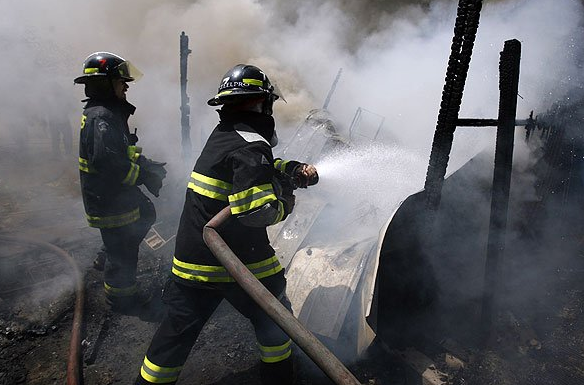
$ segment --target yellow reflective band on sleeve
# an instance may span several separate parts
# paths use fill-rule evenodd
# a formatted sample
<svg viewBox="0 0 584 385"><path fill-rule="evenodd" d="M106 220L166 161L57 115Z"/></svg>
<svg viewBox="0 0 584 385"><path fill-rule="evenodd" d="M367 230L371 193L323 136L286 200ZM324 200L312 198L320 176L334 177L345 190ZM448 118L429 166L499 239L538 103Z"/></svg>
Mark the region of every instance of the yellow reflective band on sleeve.
<svg viewBox="0 0 584 385"><path fill-rule="evenodd" d="M290 357L292 351L291 346L291 340L289 340L282 345L276 346L263 346L258 343L259 348L260 352L261 360L266 363L274 363L282 361Z"/></svg>
<svg viewBox="0 0 584 385"><path fill-rule="evenodd" d="M191 281L224 283L229 282L236 282L223 266L201 265L183 262L174 257L173 260L172 273L181 278ZM282 267L276 255L272 257L258 262L245 265L258 280L275 274L281 271Z"/></svg>
<svg viewBox="0 0 584 385"><path fill-rule="evenodd" d="M275 193L274 194L272 183L256 186L255 186L243 191L228 196L231 209L231 214L239 214L262 206L267 203L277 200Z"/></svg>
<svg viewBox="0 0 584 385"><path fill-rule="evenodd" d="M285 211L283 203L280 201L278 201L278 215L272 225L279 223L282 219L284 217Z"/></svg>
<svg viewBox="0 0 584 385"><path fill-rule="evenodd" d="M126 176L122 182L122 184L130 185L131 186L135 185L136 182L139 175L140 167L140 166L134 163L131 163L131 166Z"/></svg>
<svg viewBox="0 0 584 385"><path fill-rule="evenodd" d="M135 284L129 287L121 288L117 288L107 284L108 283L104 282L104 290L106 295L114 297L126 297L131 296L135 294L137 290L137 288Z"/></svg>
<svg viewBox="0 0 584 385"><path fill-rule="evenodd" d="M173 367L165 367L159 366L153 363L145 356L141 370L141 377L151 383L160 384L175 382L178 378L183 366Z"/></svg>
<svg viewBox="0 0 584 385"><path fill-rule="evenodd" d="M130 145L132 146L128 146L127 151L127 155L130 161L134 162L135 163L138 159L142 152L142 148L138 146Z"/></svg>
<svg viewBox="0 0 584 385"><path fill-rule="evenodd" d="M206 176L196 172L191 172L191 178L188 184L188 188L199 194L209 198L227 202L228 200L228 196L232 190L232 184L224 181Z"/></svg>
<svg viewBox="0 0 584 385"><path fill-rule="evenodd" d="M87 118L87 116L83 114L81 118L81 125L80 123L81 131L85 126Z"/></svg>
<svg viewBox="0 0 584 385"><path fill-rule="evenodd" d="M85 214L87 219L90 227L99 228L112 228L121 227L132 223L136 221L140 218L140 214L139 207L129 212L123 214L112 216L106 216L102 217L92 216Z"/></svg>
<svg viewBox="0 0 584 385"><path fill-rule="evenodd" d="M90 166L87 159L86 159L79 157L79 170L88 173L97 173L97 171Z"/></svg>
<svg viewBox="0 0 584 385"><path fill-rule="evenodd" d="M281 159L276 159L274 162L274 168L284 173L285 173L285 171L286 165L290 162L288 161L284 161Z"/></svg>
<svg viewBox="0 0 584 385"><path fill-rule="evenodd" d="M85 68L84 70L84 74L92 74L97 73L99 72L99 68Z"/></svg>
<svg viewBox="0 0 584 385"><path fill-rule="evenodd" d="M242 79L242 81L244 84L248 84L258 86L263 86L263 81L261 80L255 79L246 78Z"/></svg>

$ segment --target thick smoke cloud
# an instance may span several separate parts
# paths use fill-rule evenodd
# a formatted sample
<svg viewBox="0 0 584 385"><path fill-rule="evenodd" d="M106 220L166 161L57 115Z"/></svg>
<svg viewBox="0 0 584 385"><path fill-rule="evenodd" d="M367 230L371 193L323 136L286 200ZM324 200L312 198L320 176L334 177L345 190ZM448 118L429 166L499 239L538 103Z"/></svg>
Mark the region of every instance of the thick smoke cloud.
<svg viewBox="0 0 584 385"><path fill-rule="evenodd" d="M289 104L277 103L276 110L279 126L285 139L287 130L294 128L310 109L321 107L337 70L342 67L344 71L329 107L341 130L346 130L358 106L387 117L381 137L410 147L427 148L434 128L456 10L456 1L370 1L366 3L344 0L315 2L202 0L198 1L134 1L121 3L107 0L96 3L64 1L57 5L35 0L3 2L0 17L1 44L4 55L0 76L3 86L0 139L14 141L16 126L36 136L45 101L49 98L61 99L71 120L76 125L83 94L80 86L73 87L71 79L79 73L83 59L93 51L106 50L118 53L131 61L146 74L142 81L131 86L128 98L139 107L132 125L138 126L145 146L152 152L172 158L179 147L178 36L183 29L190 37L193 53L190 57L189 92L191 97L193 141L198 147L216 122L216 114L204 103L214 92L222 74L236 62L253 63L263 68L284 91ZM486 1L484 8L461 115L477 117L495 117L498 96L497 85L498 55L505 39L518 38L524 45L521 77L519 115L527 115L531 109L543 108L550 98L557 98L567 84L575 82L579 76L575 69L576 34L582 15L582 3L574 0Z"/></svg>

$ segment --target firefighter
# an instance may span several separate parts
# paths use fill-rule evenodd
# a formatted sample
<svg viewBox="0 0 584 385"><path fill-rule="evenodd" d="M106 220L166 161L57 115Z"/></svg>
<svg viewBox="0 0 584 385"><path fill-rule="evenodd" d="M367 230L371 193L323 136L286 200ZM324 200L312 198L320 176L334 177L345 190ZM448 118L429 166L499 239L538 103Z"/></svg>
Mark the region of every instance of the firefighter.
<svg viewBox="0 0 584 385"><path fill-rule="evenodd" d="M194 167L187 189L185 202L180 221L170 278L164 291L163 300L167 306L165 317L155 334L143 362L136 384L174 384L201 330L221 301L225 299L252 322L255 330L261 360L260 373L263 384L293 384L291 340L237 284L204 243L202 235L204 225L222 209L229 206L232 216L218 232L235 253L257 278L290 310L290 304L285 295L286 282L283 269L267 237L266 227L282 221L291 213L295 203L294 187L305 187L317 183L318 175L315 166L273 158L272 148L277 142L271 105L282 95L260 69L251 65L238 64L226 73L215 96L207 102L212 106L223 106L218 111L220 120L207 141Z"/></svg>
<svg viewBox="0 0 584 385"><path fill-rule="evenodd" d="M113 311L128 314L140 311L150 298L149 294L138 290L136 283L136 274L139 246L156 218L154 205L138 186L142 184L157 198L166 172L163 163L154 162L143 155L140 147L136 146L137 136L129 131L128 120L136 108L126 100L127 83L138 79L142 74L120 56L106 52L97 52L88 56L83 63L83 74L73 81L77 84L84 84L87 98L81 120L79 155L80 180L84 205L89 226L100 230L106 254L104 273L104 286L106 302Z"/></svg>

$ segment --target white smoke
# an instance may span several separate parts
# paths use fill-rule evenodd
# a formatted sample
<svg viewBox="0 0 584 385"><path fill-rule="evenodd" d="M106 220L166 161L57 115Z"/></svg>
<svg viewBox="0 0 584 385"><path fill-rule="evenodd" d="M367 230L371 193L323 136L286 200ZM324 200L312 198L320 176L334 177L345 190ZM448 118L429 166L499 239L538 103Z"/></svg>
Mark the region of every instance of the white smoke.
<svg viewBox="0 0 584 385"><path fill-rule="evenodd" d="M92 52L100 50L115 52L130 60L146 74L142 81L130 86L129 99L139 108L131 124L138 127L146 150L172 161L180 146L178 36L183 29L190 37L189 78L192 134L195 147L199 147L216 122L217 116L205 101L215 92L219 79L233 65L240 62L258 64L282 89L289 103L276 103L276 114L281 132L294 127L310 109L321 107L337 70L342 67L344 71L329 107L340 127L346 130L357 108L362 107L387 117L380 137L391 137L410 147L428 148L434 129L456 12L456 1L414 2L363 2L334 0L316 3L307 1L296 2L247 0L235 2L227 0L175 1L130 1L122 3L106 0L96 3L61 1L58 5L37 0L10 2L3 0L0 15L0 44L3 50L1 78L3 86L0 138L11 140L14 135L8 135L18 125L36 135L35 121L46 99L55 96L74 105L65 107L75 125L82 104L74 104L83 97L82 89L71 82L79 74L83 59ZM575 53L577 33L582 16L582 3L575 0L510 0L506 1L487 1L484 6L461 113L468 117L496 117L498 96L498 59L505 40L517 37L523 44L518 117L526 116L531 109L542 109L578 78Z"/></svg>

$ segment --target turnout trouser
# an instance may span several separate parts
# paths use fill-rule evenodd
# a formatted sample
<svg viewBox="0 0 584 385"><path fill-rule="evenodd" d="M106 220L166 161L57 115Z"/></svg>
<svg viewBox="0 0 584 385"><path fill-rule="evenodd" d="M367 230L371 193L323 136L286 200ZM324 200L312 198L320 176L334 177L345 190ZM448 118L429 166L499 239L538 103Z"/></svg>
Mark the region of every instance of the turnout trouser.
<svg viewBox="0 0 584 385"><path fill-rule="evenodd" d="M143 362L136 384L175 384L183 366L201 330L221 301L224 298L251 322L255 330L261 361L260 365L262 384L293 384L293 369L291 353L291 340L280 328L236 283L213 284L214 289L186 286L171 279L164 292L163 299L167 306L167 313L155 334ZM278 298L282 304L290 310L290 304L285 296L285 279L282 272L261 280L267 289Z"/></svg>
<svg viewBox="0 0 584 385"><path fill-rule="evenodd" d="M144 195L139 203L140 217L137 221L121 227L100 229L107 256L104 271L104 286L107 302L115 303L121 301L134 295L136 291L136 274L139 246L142 241L155 221L156 217L155 209L153 203Z"/></svg>

